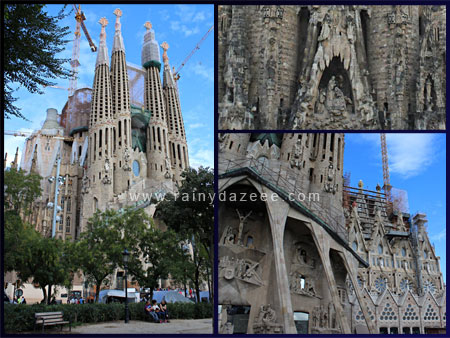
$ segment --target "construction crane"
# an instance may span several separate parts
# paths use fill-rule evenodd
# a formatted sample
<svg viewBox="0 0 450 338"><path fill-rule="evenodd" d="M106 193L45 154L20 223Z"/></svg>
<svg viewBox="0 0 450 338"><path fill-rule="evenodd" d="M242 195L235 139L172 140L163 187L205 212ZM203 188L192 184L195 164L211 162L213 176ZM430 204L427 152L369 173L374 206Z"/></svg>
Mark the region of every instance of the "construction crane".
<svg viewBox="0 0 450 338"><path fill-rule="evenodd" d="M178 68L173 75L175 81L178 81L180 77L179 73L180 71L184 66L187 62L198 49L200 49L200 46L208 36L213 30L214 28L214 24L206 33L202 38L196 45L194 49L190 52L190 54L186 57Z"/></svg>
<svg viewBox="0 0 450 338"><path fill-rule="evenodd" d="M81 5L76 6L74 3L73 5L75 12L76 25L75 34L73 45L72 57L70 62L71 68L72 66L73 77L71 77L69 87L69 96L73 95L75 91L77 86L78 68L80 65L79 61L80 43L80 36L81 38L80 28L82 29L89 43L92 52L96 52L97 48L93 42L90 36L84 23L84 21L86 18L84 14L81 10Z"/></svg>
<svg viewBox="0 0 450 338"><path fill-rule="evenodd" d="M9 135L19 137L28 137L34 134L33 132L12 131L6 130L5 130L4 133L5 135ZM58 135L46 135L44 136L52 137L56 139L60 139L66 141L73 141L73 137L70 137Z"/></svg>
<svg viewBox="0 0 450 338"><path fill-rule="evenodd" d="M390 184L390 179L388 161L387 147L386 140L386 134L380 132L381 146L382 157L383 175L384 184L383 188L385 192L387 199L388 202L392 202L391 190L392 186Z"/></svg>

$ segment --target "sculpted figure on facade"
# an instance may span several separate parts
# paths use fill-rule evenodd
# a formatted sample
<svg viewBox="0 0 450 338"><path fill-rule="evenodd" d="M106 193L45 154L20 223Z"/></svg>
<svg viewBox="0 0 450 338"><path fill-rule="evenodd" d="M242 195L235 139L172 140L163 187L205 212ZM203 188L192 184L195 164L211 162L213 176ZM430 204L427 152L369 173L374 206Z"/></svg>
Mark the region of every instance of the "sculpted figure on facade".
<svg viewBox="0 0 450 338"><path fill-rule="evenodd" d="M107 157L105 158L104 169L104 174L102 180L103 183L106 184L111 184L110 169L110 165L109 158Z"/></svg>
<svg viewBox="0 0 450 338"><path fill-rule="evenodd" d="M129 147L126 147L124 153L124 162L123 167L122 165L123 170L127 171L131 171L131 167L130 163L131 161L131 157Z"/></svg>

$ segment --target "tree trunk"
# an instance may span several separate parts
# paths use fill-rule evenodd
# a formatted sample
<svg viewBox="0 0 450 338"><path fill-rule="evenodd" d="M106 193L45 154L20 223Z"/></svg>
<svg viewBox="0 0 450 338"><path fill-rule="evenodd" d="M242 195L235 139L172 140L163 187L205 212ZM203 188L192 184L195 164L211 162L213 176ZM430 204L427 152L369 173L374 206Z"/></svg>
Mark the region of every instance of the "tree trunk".
<svg viewBox="0 0 450 338"><path fill-rule="evenodd" d="M153 299L153 295L154 291L153 287L150 287L150 301L151 303Z"/></svg>
<svg viewBox="0 0 450 338"><path fill-rule="evenodd" d="M48 285L48 291L47 304L50 305L52 292L52 285L50 285L52 284Z"/></svg>
<svg viewBox="0 0 450 338"><path fill-rule="evenodd" d="M210 269L211 271L210 267L207 267L207 282L208 286L209 298L210 302L212 302L212 287L211 282Z"/></svg>
<svg viewBox="0 0 450 338"><path fill-rule="evenodd" d="M96 290L95 303L98 303L99 301L99 295L101 284L101 280L99 283L97 280L96 285Z"/></svg>
<svg viewBox="0 0 450 338"><path fill-rule="evenodd" d="M197 299L197 303L201 302L200 294L199 281L199 267L200 269L199 265L196 269L195 274L195 278L194 282L196 291Z"/></svg>
<svg viewBox="0 0 450 338"><path fill-rule="evenodd" d="M41 286L43 293L44 298L43 300L43 304L46 304L47 302L47 295L46 286Z"/></svg>

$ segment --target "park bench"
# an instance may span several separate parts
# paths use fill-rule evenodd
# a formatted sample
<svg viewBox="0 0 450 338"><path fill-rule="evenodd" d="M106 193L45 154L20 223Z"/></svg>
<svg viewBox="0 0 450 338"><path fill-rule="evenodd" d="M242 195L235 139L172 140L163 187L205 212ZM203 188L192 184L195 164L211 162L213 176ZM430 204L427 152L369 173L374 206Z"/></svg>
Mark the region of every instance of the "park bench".
<svg viewBox="0 0 450 338"><path fill-rule="evenodd" d="M35 319L36 317L35 325L42 325L42 332L44 332L44 327L46 326L57 325L61 325L61 332L62 330L62 326L65 324L69 324L69 329L71 332L71 321L65 321L63 317L63 312L61 311L59 312L47 312L35 313Z"/></svg>

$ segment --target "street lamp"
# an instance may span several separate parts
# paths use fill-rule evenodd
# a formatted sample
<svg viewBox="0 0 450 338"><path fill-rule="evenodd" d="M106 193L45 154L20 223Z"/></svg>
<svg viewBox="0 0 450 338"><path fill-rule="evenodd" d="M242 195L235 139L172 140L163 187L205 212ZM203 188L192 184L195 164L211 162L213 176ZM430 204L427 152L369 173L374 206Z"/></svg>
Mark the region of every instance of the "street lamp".
<svg viewBox="0 0 450 338"><path fill-rule="evenodd" d="M125 322L126 324L129 322L128 309L128 305L127 286L127 266L129 255L129 253L127 249L125 248L126 249L122 252L124 265L125 275Z"/></svg>

